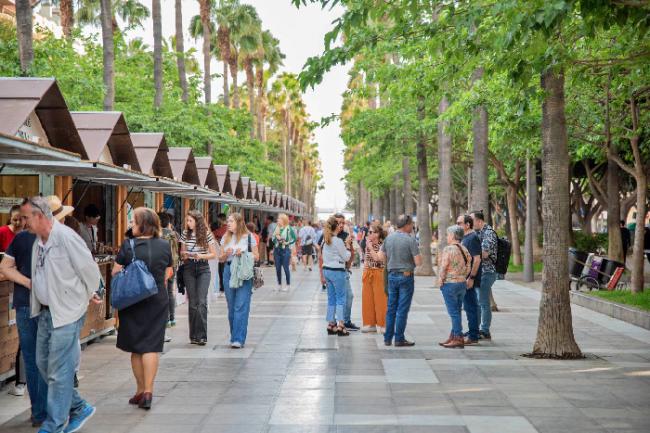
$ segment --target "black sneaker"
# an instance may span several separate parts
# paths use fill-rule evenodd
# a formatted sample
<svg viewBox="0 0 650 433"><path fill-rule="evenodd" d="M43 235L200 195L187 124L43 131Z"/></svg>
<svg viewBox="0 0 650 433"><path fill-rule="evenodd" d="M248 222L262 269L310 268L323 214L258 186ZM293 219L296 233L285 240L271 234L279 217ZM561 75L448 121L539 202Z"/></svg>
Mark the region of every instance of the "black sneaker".
<svg viewBox="0 0 650 433"><path fill-rule="evenodd" d="M345 328L349 330L350 331L359 331L360 329L360 327L359 327L352 322L351 321L349 322L344 323Z"/></svg>
<svg viewBox="0 0 650 433"><path fill-rule="evenodd" d="M480 331L479 334L479 339L490 340L492 339L491 335L488 331L487 333L482 331Z"/></svg>
<svg viewBox="0 0 650 433"><path fill-rule="evenodd" d="M415 345L415 343L410 341L405 340L403 341L396 341L395 344L396 347L411 347Z"/></svg>

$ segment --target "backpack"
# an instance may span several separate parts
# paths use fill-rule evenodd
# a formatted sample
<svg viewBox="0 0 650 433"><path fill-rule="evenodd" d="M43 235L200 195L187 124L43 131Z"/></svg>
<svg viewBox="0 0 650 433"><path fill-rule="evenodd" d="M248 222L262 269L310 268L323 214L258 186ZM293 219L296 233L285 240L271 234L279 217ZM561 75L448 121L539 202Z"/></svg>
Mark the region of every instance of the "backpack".
<svg viewBox="0 0 650 433"><path fill-rule="evenodd" d="M507 272L509 264L512 248L511 242L506 238L497 236L497 259L495 263L496 273L504 276Z"/></svg>

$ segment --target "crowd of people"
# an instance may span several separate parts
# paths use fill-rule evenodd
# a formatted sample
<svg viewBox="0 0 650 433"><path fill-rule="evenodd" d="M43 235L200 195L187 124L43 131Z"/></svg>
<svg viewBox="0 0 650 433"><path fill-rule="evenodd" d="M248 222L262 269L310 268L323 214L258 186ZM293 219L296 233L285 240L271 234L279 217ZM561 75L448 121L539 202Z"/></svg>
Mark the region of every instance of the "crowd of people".
<svg viewBox="0 0 650 433"><path fill-rule="evenodd" d="M204 346L208 340L209 289L212 283L226 297L231 349L242 349L246 344L256 266L275 266L277 284L273 292L290 292L292 275L302 263L302 272L319 272L322 290L327 292L326 333L346 337L353 331L383 334L385 346L408 347L416 343L406 339L406 328L413 294L415 269L421 264L419 242L411 215L400 215L395 223L374 221L355 227L341 214L334 214L322 223L290 218L286 215L268 216L263 223L256 218L247 222L240 213L219 214L215 223L209 226L202 212L188 211L177 234L172 214L141 207L133 210L125 240L116 255L112 275L116 278L136 262L142 262L157 287L156 293L120 310L116 347L130 354L135 392L128 402L143 409L151 409L159 356L167 339L165 330L176 325L176 292L184 292L188 306L189 344ZM92 254L96 247L99 212L93 206L84 210L84 222L78 223L71 215L75 208L62 205L58 196L30 198L11 209L9 225L0 228L0 246L4 252L0 273L15 283L14 296L23 369L17 376L27 387L32 405L32 422L43 433L77 432L94 413L96 409L79 395L75 385L80 359L79 336L89 303L104 303L104 283ZM490 290L495 280L496 234L480 212L458 217L457 224L447 230L446 246L439 257L438 279L451 322L449 338L440 344L447 348L461 348L491 337ZM362 267L362 327L352 322L354 296L350 282L352 267ZM461 315L461 309L465 309L469 331L463 334ZM220 264L211 269L211 260Z"/></svg>

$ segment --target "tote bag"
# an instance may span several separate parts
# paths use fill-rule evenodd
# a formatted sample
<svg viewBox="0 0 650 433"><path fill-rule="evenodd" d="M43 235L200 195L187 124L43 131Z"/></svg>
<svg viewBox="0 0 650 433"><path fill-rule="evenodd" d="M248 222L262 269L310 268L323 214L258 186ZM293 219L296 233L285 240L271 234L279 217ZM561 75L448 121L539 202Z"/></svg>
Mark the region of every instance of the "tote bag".
<svg viewBox="0 0 650 433"><path fill-rule="evenodd" d="M132 261L111 279L111 305L118 310L122 310L158 293L158 287L145 262L136 258L134 243L132 239L128 241L132 251Z"/></svg>

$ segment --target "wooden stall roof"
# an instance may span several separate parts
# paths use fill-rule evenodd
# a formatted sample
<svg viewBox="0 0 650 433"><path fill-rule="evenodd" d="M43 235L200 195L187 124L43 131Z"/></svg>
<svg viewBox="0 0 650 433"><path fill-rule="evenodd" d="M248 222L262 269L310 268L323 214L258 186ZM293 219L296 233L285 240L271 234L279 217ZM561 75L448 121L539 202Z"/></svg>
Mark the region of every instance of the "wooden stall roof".
<svg viewBox="0 0 650 433"><path fill-rule="evenodd" d="M64 99L55 80L51 78L0 78L0 133L11 136L16 136L29 120L32 113L36 115L51 146L78 154L84 159L88 157ZM37 125L30 125L31 128L40 129Z"/></svg>
<svg viewBox="0 0 650 433"><path fill-rule="evenodd" d="M230 173L228 165L213 165L217 176L218 184L218 192L232 194L231 186L230 181Z"/></svg>
<svg viewBox="0 0 650 433"><path fill-rule="evenodd" d="M259 192L257 182L258 181L252 180L250 182L251 195L251 199L256 201L260 201L259 198Z"/></svg>
<svg viewBox="0 0 650 433"><path fill-rule="evenodd" d="M241 180L243 192L243 199L250 200L252 199L252 195L250 183L250 177L241 176Z"/></svg>
<svg viewBox="0 0 650 433"><path fill-rule="evenodd" d="M206 156L204 157L195 157L195 161L202 186L205 186L216 191L219 191L219 186L216 172L211 157Z"/></svg>
<svg viewBox="0 0 650 433"><path fill-rule="evenodd" d="M232 195L238 199L244 198L244 193L242 184L241 180L241 176L240 172L234 171L230 171L230 183L231 187Z"/></svg>
<svg viewBox="0 0 650 433"><path fill-rule="evenodd" d="M189 147L170 147L169 149L168 156L174 178L195 185L202 186L201 183L192 149Z"/></svg>
<svg viewBox="0 0 650 433"><path fill-rule="evenodd" d="M266 195L266 188L263 184L259 183L258 183L257 187L258 191L258 201L262 204L267 204Z"/></svg>
<svg viewBox="0 0 650 433"><path fill-rule="evenodd" d="M81 137L84 148L90 161L99 161L122 167L126 165L136 171L141 171L139 164L125 119L121 112L71 112L72 118ZM110 155L110 161L107 157L107 150Z"/></svg>
<svg viewBox="0 0 650 433"><path fill-rule="evenodd" d="M164 133L131 133L131 138L136 155L142 172L149 175L173 178L173 174L169 160L168 155L169 150L164 137Z"/></svg>
<svg viewBox="0 0 650 433"><path fill-rule="evenodd" d="M265 203L270 206L273 206L272 199L271 195L272 189L271 187L265 187Z"/></svg>

